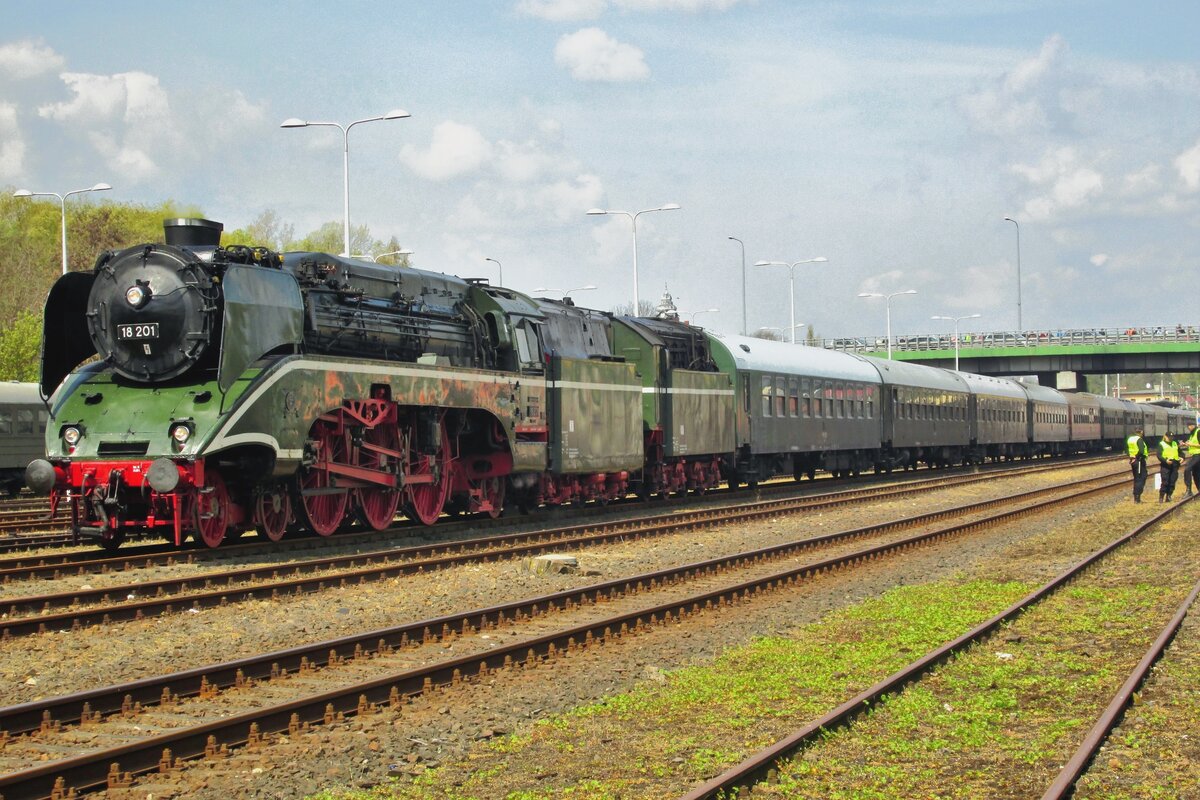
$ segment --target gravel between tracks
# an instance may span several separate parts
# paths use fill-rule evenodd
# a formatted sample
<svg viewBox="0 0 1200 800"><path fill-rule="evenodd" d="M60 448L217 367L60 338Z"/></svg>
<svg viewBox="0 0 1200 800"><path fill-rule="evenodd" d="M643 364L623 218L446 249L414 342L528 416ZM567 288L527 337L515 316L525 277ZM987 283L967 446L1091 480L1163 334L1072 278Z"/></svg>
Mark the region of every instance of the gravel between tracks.
<svg viewBox="0 0 1200 800"><path fill-rule="evenodd" d="M655 631L527 673L498 675L485 686L472 685L417 701L400 715L384 714L331 727L256 754L238 753L227 764L194 766L177 775L146 778L131 790L113 790L111 796L294 797L331 783L368 784L465 754L474 741L514 730L525 721L590 701L683 665L706 662L727 647L819 618L825 611L872 596L893 586L957 573L1008 553L1013 574L1029 580L1057 572L1109 531L1092 531L1083 518L1120 500L1114 495L945 545L924 548L903 557L831 577L719 614L704 615L684 628ZM578 554L583 570L600 575L532 575L512 563L472 566L414 578L272 602L259 602L96 630L31 637L0 652L1 702L12 703L200 664L567 587L899 516L1000 496L1104 472L1106 467L1087 467L944 490L905 501L864 501L863 505L814 515L782 517L759 523L589 549ZM1040 537L1043 530L1076 523L1070 536Z"/></svg>

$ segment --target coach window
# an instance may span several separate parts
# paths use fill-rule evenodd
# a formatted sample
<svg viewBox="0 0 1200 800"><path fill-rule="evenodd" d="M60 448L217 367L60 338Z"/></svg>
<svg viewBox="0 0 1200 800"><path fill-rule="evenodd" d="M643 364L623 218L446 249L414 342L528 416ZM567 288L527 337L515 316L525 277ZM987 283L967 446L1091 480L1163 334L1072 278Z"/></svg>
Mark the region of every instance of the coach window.
<svg viewBox="0 0 1200 800"><path fill-rule="evenodd" d="M781 417L786 416L786 386L784 377L779 377L775 379L775 410L776 416Z"/></svg>
<svg viewBox="0 0 1200 800"><path fill-rule="evenodd" d="M762 378L762 416L769 417L773 414L771 409L772 405L771 399L773 382L771 377L764 375Z"/></svg>
<svg viewBox="0 0 1200 800"><path fill-rule="evenodd" d="M7 435L12 433L12 420L11 413L7 411L0 411L0 434L5 434Z"/></svg>
<svg viewBox="0 0 1200 800"><path fill-rule="evenodd" d="M798 382L794 379L790 379L788 388L789 394L789 416L795 417L799 416L799 391Z"/></svg>
<svg viewBox="0 0 1200 800"><path fill-rule="evenodd" d="M16 414L15 434L34 434L33 415L33 411L29 409L19 409Z"/></svg>

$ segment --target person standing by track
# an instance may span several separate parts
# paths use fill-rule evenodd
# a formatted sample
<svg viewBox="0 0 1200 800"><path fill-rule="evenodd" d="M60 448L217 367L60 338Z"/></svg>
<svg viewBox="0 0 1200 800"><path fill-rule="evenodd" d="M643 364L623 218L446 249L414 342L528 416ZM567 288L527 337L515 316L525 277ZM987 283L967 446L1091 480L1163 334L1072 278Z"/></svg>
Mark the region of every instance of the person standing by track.
<svg viewBox="0 0 1200 800"><path fill-rule="evenodd" d="M1127 449L1133 477L1133 498L1136 503L1141 503L1141 496L1145 486L1147 475L1147 458L1148 452L1146 443L1143 437L1143 428L1137 428L1132 436L1127 438Z"/></svg>
<svg viewBox="0 0 1200 800"><path fill-rule="evenodd" d="M1182 469L1184 482L1187 496L1193 496L1193 483L1200 492L1200 430L1195 423L1188 423L1188 429L1189 433L1183 445L1187 451L1188 459Z"/></svg>
<svg viewBox="0 0 1200 800"><path fill-rule="evenodd" d="M1171 502L1181 462L1180 458L1179 445L1169 433L1163 433L1158 446L1158 455L1161 479L1159 495L1159 502Z"/></svg>

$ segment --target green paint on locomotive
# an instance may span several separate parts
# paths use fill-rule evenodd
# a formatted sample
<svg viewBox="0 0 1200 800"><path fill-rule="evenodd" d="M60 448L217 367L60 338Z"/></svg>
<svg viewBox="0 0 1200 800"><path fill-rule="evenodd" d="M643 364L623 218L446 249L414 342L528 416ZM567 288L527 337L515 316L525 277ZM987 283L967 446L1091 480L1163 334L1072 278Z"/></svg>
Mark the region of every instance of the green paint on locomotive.
<svg viewBox="0 0 1200 800"><path fill-rule="evenodd" d="M53 423L46 428L46 448L49 459L102 460L152 459L161 456L176 458L193 458L202 453L205 444L217 431L222 421L258 375L258 369L248 370L223 394L218 387L216 378L198 382L185 380L151 386L133 384L99 363L93 363L71 374L52 398ZM193 429L189 440L181 447L171 440L170 429L179 422L186 422ZM60 432L67 426L79 427L83 433L73 452L68 453Z"/></svg>
<svg viewBox="0 0 1200 800"><path fill-rule="evenodd" d="M730 376L724 373L675 369L668 371L664 388L664 427L670 433L664 439L666 457L724 454L733 451L733 392Z"/></svg>
<svg viewBox="0 0 1200 800"><path fill-rule="evenodd" d="M551 359L552 381L550 393L551 443L551 470L560 473L609 472L640 469L643 461L643 425L639 397L642 393L642 383L633 364L557 357Z"/></svg>
<svg viewBox="0 0 1200 800"><path fill-rule="evenodd" d="M374 397L380 387L386 387L386 395L401 407L479 410L490 414L503 428L512 451L515 471L543 471L546 466L546 442L528 441L522 432L529 428L545 429L546 385L541 376L526 376L495 371L432 364L367 361L348 362L337 358L299 355L282 358L263 372L205 446L205 454L246 446L266 446L277 452L276 474L291 474L299 464L313 421L328 411L341 407L344 402Z"/></svg>

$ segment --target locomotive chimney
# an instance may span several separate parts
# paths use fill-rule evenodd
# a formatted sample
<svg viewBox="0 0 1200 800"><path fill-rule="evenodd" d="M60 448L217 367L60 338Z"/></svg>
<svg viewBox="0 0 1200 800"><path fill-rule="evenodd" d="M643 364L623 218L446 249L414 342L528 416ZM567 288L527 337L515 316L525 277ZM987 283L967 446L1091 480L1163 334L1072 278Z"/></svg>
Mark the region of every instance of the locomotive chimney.
<svg viewBox="0 0 1200 800"><path fill-rule="evenodd" d="M219 247L223 223L197 218L177 218L163 220L166 244L179 247Z"/></svg>

